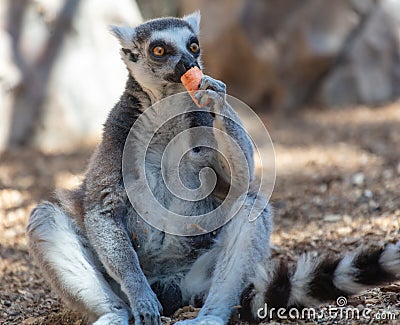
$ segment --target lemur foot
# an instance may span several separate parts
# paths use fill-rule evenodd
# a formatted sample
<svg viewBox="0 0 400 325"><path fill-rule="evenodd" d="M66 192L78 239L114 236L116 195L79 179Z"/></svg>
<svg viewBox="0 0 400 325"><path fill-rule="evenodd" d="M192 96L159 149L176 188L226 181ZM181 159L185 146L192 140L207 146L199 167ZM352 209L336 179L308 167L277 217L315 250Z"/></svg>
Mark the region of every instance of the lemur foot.
<svg viewBox="0 0 400 325"><path fill-rule="evenodd" d="M92 324L94 325L129 325L128 312L125 313L127 314L108 313L100 317L97 321Z"/></svg>
<svg viewBox="0 0 400 325"><path fill-rule="evenodd" d="M216 316L210 316L200 316L196 318L191 320L187 320L176 322L175 325L224 325L225 323L222 319Z"/></svg>
<svg viewBox="0 0 400 325"><path fill-rule="evenodd" d="M225 103L226 97L226 85L222 82L205 75L201 80L199 91L195 95L196 100L199 102L200 106L205 106L210 108L211 113L219 113L223 107Z"/></svg>

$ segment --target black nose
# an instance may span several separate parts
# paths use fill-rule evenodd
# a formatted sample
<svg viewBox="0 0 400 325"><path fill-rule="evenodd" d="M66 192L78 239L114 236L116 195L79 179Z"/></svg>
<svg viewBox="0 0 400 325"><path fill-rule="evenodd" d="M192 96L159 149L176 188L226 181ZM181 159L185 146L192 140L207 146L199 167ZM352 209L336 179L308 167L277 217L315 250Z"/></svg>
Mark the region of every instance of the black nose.
<svg viewBox="0 0 400 325"><path fill-rule="evenodd" d="M182 61L184 66L185 72L192 68L196 66L198 66L196 61L192 60L191 61L183 60Z"/></svg>
<svg viewBox="0 0 400 325"><path fill-rule="evenodd" d="M167 75L165 78L168 82L181 83L181 79L182 75L186 73L187 71L193 67L199 67L198 63L197 62L193 56L187 55L183 55L176 65L173 73Z"/></svg>
<svg viewBox="0 0 400 325"><path fill-rule="evenodd" d="M178 63L177 63L175 71L176 71L176 75L180 78L183 74L193 67L199 67L197 62L196 61L192 56L188 56L184 55Z"/></svg>

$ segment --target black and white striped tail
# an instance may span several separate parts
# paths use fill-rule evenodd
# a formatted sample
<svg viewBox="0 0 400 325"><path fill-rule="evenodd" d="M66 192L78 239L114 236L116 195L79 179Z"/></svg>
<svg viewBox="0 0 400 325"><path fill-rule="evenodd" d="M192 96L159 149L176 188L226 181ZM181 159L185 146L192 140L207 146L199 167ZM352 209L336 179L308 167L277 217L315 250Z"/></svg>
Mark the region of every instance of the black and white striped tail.
<svg viewBox="0 0 400 325"><path fill-rule="evenodd" d="M295 270L290 271L284 263L277 267L271 277L261 271L258 278L242 292L240 316L243 320L257 321L257 311L267 304L269 308L293 307L309 307L316 306L325 302L335 300L339 297L356 294L366 289L395 281L400 278L400 241L395 244L388 244L384 248L370 247L354 253L348 253L344 257L334 258L329 257L321 258L314 258L308 255L304 255L298 260Z"/></svg>

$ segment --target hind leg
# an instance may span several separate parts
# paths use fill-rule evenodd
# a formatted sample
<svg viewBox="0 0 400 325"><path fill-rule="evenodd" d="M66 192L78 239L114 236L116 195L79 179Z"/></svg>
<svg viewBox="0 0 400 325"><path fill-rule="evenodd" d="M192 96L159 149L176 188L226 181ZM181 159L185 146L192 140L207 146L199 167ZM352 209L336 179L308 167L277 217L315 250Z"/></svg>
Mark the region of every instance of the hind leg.
<svg viewBox="0 0 400 325"><path fill-rule="evenodd" d="M57 206L50 203L44 203L37 206L31 213L27 227L30 252L42 272L59 295L71 308L79 312L96 324L128 324L130 314L128 306L122 301L110 287L102 274L85 237L80 231L78 227L68 215Z"/></svg>
<svg viewBox="0 0 400 325"><path fill-rule="evenodd" d="M270 254L269 240L272 228L272 212L268 206L263 209L259 217L252 222L248 220L253 203L262 207L266 203L262 197L256 198L248 196L244 205L234 218L224 225L218 238L217 245L204 258L201 265L207 265L207 260L215 260L215 266L209 283L203 280L201 275L206 275L210 267L190 271L185 284L200 291L209 287L205 302L197 318L176 323L180 325L223 325L228 323L230 316L236 311L235 306L239 305L241 293L250 283L258 271L257 265L267 265ZM205 286L199 286L199 279ZM194 267L199 266L195 263Z"/></svg>

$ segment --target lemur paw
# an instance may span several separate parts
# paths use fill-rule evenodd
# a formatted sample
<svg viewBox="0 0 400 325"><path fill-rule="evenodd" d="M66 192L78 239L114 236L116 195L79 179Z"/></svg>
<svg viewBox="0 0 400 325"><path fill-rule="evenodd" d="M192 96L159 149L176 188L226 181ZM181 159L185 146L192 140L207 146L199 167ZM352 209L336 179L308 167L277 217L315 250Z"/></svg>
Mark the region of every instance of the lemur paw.
<svg viewBox="0 0 400 325"><path fill-rule="evenodd" d="M140 295L141 299L136 299L132 305L131 303L132 313L135 321L134 324L137 325L162 325L161 318L162 307L157 298L155 294L150 290L147 293Z"/></svg>
<svg viewBox="0 0 400 325"><path fill-rule="evenodd" d="M226 86L223 82L212 78L212 77L205 75L204 75L201 80L199 88L199 90L213 90L213 91L225 94L226 92Z"/></svg>
<svg viewBox="0 0 400 325"><path fill-rule="evenodd" d="M223 107L225 103L226 97L226 87L224 83L220 81L205 75L202 79L200 85L199 90L201 91L196 92L195 97L198 102L199 102L200 106L204 106L209 107L212 113L219 113Z"/></svg>
<svg viewBox="0 0 400 325"><path fill-rule="evenodd" d="M210 316L200 316L194 319L181 321L175 323L175 325L224 325L225 323L220 317L214 316L208 315Z"/></svg>

